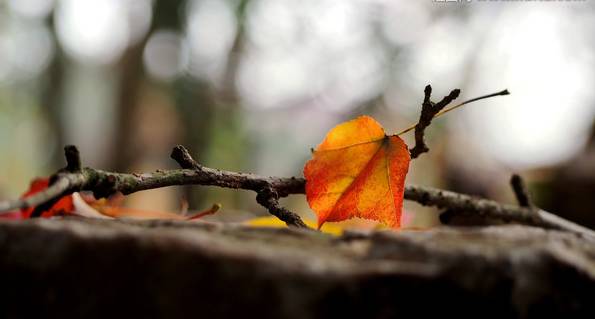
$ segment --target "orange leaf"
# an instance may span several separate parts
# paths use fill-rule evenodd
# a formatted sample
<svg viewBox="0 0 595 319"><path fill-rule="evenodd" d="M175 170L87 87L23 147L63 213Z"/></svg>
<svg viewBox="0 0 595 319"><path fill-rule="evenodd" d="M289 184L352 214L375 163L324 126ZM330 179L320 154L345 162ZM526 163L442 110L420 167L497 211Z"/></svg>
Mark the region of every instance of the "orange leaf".
<svg viewBox="0 0 595 319"><path fill-rule="evenodd" d="M40 216L43 217L51 217L57 215L63 214L67 214L71 213L74 209L74 207L71 194L61 198L48 209L42 212ZM30 189L20 197L22 198L26 198L31 196L48 188L49 184L49 178L37 178L31 182ZM31 208L22 209L21 214L22 218L30 218L32 214L36 207L29 207Z"/></svg>
<svg viewBox="0 0 595 319"><path fill-rule="evenodd" d="M394 228L400 227L404 189L404 183L410 160L409 151L403 140L395 135L387 136L379 123L369 116L361 116L353 120L338 125L329 132L324 140L313 153L313 158L306 163L304 170L306 181L306 195L311 208L318 214L318 228L328 221L341 221L355 217L376 220Z"/></svg>

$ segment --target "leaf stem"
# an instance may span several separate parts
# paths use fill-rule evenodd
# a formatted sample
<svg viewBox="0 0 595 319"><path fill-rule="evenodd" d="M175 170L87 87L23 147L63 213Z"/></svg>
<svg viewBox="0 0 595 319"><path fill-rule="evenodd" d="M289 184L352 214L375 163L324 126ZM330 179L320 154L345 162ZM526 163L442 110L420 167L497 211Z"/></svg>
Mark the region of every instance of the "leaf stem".
<svg viewBox="0 0 595 319"><path fill-rule="evenodd" d="M499 92L494 93L485 95L467 100L454 106L448 107L435 114L434 118L436 118L444 114L460 107L467 104L480 100L497 96L505 95L509 95L511 93L506 89ZM395 135L399 136L413 130L417 125L417 123L416 123L403 130L396 134Z"/></svg>

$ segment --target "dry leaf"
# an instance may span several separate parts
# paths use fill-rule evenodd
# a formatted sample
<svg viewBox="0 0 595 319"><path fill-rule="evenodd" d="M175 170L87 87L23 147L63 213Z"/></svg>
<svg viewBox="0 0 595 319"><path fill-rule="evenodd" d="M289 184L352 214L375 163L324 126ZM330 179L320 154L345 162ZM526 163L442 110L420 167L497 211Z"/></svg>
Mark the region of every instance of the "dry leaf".
<svg viewBox="0 0 595 319"><path fill-rule="evenodd" d="M318 214L318 228L328 221L341 221L355 217L376 220L394 228L400 227L404 189L404 184L410 161L409 151L403 140L395 135L387 136L379 123L369 116L362 116L341 124L332 129L313 153L313 158L306 163L304 170L307 200L311 208Z"/></svg>

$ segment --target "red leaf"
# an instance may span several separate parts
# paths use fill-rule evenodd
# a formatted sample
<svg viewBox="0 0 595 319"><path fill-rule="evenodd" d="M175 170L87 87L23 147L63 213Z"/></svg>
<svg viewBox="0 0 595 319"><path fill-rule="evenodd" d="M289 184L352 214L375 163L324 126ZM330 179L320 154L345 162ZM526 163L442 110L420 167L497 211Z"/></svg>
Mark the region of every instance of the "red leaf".
<svg viewBox="0 0 595 319"><path fill-rule="evenodd" d="M61 198L53 205L48 209L42 212L40 216L46 218L51 217L57 215L63 215L70 214L74 209L74 207L71 194ZM20 197L22 198L26 198L31 196L48 188L49 184L49 178L37 178L31 182L30 189ZM32 214L36 207L29 207L21 210L21 218L30 218Z"/></svg>

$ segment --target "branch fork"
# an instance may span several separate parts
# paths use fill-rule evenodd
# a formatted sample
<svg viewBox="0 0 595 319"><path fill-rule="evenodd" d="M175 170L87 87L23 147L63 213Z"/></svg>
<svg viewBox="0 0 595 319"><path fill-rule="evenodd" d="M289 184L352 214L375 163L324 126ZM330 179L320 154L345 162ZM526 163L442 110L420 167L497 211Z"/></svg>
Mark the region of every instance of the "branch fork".
<svg viewBox="0 0 595 319"><path fill-rule="evenodd" d="M252 189L257 193L256 200L259 204L267 209L270 214L275 216L286 223L288 226L292 226L300 228L308 228L298 215L280 206L279 201L280 196L277 190L276 184L269 180L260 177L258 180L254 179ZM183 145L178 145L172 150L171 157L184 169L189 169L193 170L198 174L205 173L204 167L194 160L187 149ZM284 196L290 195L287 193L283 193Z"/></svg>
<svg viewBox="0 0 595 319"><path fill-rule="evenodd" d="M425 143L424 137L426 128L430 125L435 116L460 95L460 89L455 89L453 90L439 102L435 103L430 100L432 91L432 87L428 84L424 90L424 100L422 104L422 109L418 123L415 126L415 146L410 151L410 155L413 160L422 154L429 151L429 149Z"/></svg>

